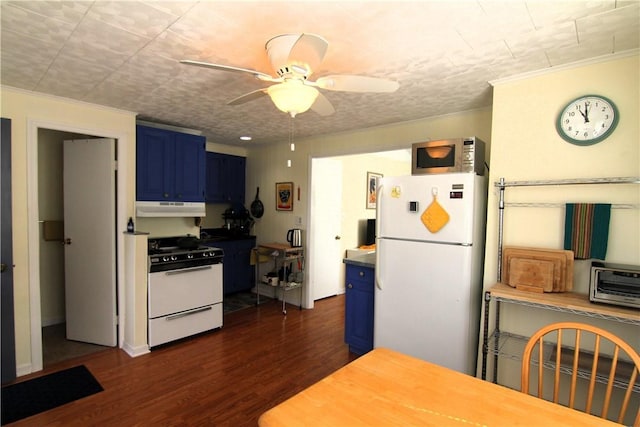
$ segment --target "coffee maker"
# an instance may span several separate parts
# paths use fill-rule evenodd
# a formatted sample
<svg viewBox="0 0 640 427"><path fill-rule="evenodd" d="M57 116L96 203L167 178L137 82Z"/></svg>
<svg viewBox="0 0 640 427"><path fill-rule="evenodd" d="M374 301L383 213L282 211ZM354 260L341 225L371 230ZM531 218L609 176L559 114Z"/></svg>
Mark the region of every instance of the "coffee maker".
<svg viewBox="0 0 640 427"><path fill-rule="evenodd" d="M232 235L249 235L253 220L248 210L241 205L235 205L225 210L223 215L224 223L223 228L228 231Z"/></svg>

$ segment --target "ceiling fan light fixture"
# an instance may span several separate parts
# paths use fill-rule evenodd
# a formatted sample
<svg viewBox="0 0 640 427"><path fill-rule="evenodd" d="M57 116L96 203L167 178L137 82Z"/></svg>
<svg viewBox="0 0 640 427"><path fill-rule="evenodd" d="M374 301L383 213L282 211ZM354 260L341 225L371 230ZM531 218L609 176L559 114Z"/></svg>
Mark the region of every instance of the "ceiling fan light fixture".
<svg viewBox="0 0 640 427"><path fill-rule="evenodd" d="M294 80L290 80L282 83L267 87L267 92L276 107L280 110L291 115L292 118L297 114L305 112L312 106L319 94L318 90L313 87L305 85L302 81Z"/></svg>

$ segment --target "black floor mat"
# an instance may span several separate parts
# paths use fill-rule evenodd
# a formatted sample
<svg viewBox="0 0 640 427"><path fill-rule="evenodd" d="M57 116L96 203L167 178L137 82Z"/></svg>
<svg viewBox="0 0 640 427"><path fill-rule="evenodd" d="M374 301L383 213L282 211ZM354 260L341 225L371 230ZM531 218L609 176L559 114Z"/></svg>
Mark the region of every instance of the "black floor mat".
<svg viewBox="0 0 640 427"><path fill-rule="evenodd" d="M103 391L103 388L84 365L75 367L1 388L1 400L2 404L1 415L1 423L4 425L54 408L81 398Z"/></svg>

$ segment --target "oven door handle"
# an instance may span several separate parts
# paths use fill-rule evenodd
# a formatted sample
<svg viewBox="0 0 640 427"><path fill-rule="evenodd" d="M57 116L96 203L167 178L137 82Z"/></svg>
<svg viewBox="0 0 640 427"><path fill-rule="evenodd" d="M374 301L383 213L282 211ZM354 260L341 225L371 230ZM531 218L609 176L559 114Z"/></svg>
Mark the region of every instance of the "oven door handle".
<svg viewBox="0 0 640 427"><path fill-rule="evenodd" d="M206 306L208 307L204 307L185 312L179 313L174 315L168 316L165 319L168 321L177 319L191 315L211 310L213 308L210 306Z"/></svg>
<svg viewBox="0 0 640 427"><path fill-rule="evenodd" d="M203 266L187 268L177 270L173 270L165 272L166 275L173 275L186 273L203 270L211 269L213 267L210 265L206 265L208 266Z"/></svg>

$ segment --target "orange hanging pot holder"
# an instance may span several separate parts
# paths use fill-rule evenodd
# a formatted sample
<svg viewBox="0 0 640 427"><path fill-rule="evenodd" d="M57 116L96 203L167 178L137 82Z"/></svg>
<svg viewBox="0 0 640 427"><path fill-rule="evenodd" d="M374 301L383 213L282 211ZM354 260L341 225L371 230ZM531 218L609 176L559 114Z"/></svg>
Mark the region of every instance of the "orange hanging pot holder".
<svg viewBox="0 0 640 427"><path fill-rule="evenodd" d="M442 229L449 221L449 215L443 207L438 203L437 199L438 189L434 187L432 190L433 199L431 203L422 214L420 218L425 227L432 233L435 233Z"/></svg>

